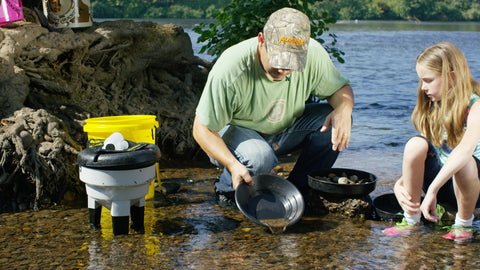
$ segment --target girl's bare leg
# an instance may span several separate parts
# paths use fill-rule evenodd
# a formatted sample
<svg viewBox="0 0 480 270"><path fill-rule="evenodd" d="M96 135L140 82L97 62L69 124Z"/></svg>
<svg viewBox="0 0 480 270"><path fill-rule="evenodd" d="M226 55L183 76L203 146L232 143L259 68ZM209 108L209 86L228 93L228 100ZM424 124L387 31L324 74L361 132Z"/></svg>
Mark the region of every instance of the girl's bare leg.
<svg viewBox="0 0 480 270"><path fill-rule="evenodd" d="M404 219L401 223L383 230L384 233L391 236L400 235L407 233L416 228L420 221L421 216L420 205L424 175L425 162L426 160L429 146L425 139L418 137L414 137L407 142L404 151L402 171L402 177L395 183L394 190L397 199L404 212Z"/></svg>
<svg viewBox="0 0 480 270"><path fill-rule="evenodd" d="M472 217L475 207L477 201L479 196L480 190L480 182L478 176L477 166L473 156L471 160L467 165L454 175L453 180L455 195L457 199L457 203L458 211L457 216L462 219L468 220Z"/></svg>
<svg viewBox="0 0 480 270"><path fill-rule="evenodd" d="M410 195L411 199L410 200L403 196L398 196L398 192L396 190L397 199L405 212L411 215L416 214L415 212L411 211L407 205L411 205L413 203L420 203L421 199L423 181L425 166L425 161L427 157L428 147L428 143L423 138L417 137L412 137L407 143L404 150L402 170L402 176L399 180L398 185L403 186L404 190Z"/></svg>

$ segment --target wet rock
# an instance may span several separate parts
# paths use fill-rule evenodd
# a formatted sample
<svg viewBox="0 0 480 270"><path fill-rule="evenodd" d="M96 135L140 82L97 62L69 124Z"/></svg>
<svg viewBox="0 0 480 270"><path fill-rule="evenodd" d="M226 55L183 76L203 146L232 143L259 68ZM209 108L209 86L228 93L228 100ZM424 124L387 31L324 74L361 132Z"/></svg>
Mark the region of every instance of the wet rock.
<svg viewBox="0 0 480 270"><path fill-rule="evenodd" d="M347 217L367 219L372 217L373 209L372 198L368 195L360 197L348 197L330 196L314 190L311 190L311 209L313 213L322 215L332 213L340 214Z"/></svg>

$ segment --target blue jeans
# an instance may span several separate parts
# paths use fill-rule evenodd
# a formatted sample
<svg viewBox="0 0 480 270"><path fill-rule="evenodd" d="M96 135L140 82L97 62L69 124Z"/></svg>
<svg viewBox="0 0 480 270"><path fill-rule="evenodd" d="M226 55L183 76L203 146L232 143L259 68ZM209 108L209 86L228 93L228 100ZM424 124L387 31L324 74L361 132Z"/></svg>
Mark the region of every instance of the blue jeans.
<svg viewBox="0 0 480 270"><path fill-rule="evenodd" d="M273 136L266 137L254 130L232 125L228 125L222 129L219 133L232 153L249 171L252 176L262 174L269 174L278 163L278 156L295 152L300 149L300 154L298 159L288 178L293 183L303 192L308 188L308 174L314 170L324 168L331 168L338 157L339 151L332 151L331 136L331 128L322 133L320 130L327 116L331 113L333 109L329 104L323 103L307 103L303 115L296 120L293 125L281 133ZM219 179L215 184L216 191L221 192L233 192L233 190L230 172L225 168ZM210 160L215 166L224 167L211 157ZM276 150L273 146L275 144L279 146Z"/></svg>
<svg viewBox="0 0 480 270"><path fill-rule="evenodd" d="M423 187L423 191L426 192L438 173L442 167L438 154L434 146L424 137L419 135L416 137L420 137L426 140L428 144L428 148L427 157L425 161L425 169ZM451 205L456 206L457 204L456 197L454 192L454 188L452 179L449 179L440 189L438 193L437 198L438 202L442 203L447 203ZM478 173L480 179L480 161L474 156L477 166ZM476 208L480 208L480 197L476 204Z"/></svg>

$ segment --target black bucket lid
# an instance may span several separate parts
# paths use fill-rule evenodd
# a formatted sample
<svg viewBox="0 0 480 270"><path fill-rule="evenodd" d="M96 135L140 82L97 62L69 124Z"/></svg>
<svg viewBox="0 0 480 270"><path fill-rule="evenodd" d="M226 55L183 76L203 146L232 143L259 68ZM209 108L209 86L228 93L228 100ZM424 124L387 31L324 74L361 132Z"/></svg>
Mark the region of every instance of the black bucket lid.
<svg viewBox="0 0 480 270"><path fill-rule="evenodd" d="M120 151L103 149L101 145L88 148L81 151L77 158L78 165L81 166L95 169L112 170L126 170L144 168L152 165L159 161L160 157L161 157L159 148L155 144L143 143L135 143L128 140L129 148Z"/></svg>

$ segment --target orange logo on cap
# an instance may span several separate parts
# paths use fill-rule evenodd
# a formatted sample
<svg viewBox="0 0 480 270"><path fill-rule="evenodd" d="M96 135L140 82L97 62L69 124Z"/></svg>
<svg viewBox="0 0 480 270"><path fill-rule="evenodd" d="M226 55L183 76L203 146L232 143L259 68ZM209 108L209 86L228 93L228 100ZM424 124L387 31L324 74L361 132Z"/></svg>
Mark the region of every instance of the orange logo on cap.
<svg viewBox="0 0 480 270"><path fill-rule="evenodd" d="M289 38L285 37L281 37L278 43L282 43L290 45L298 45L303 46L304 42L304 40L303 39Z"/></svg>

